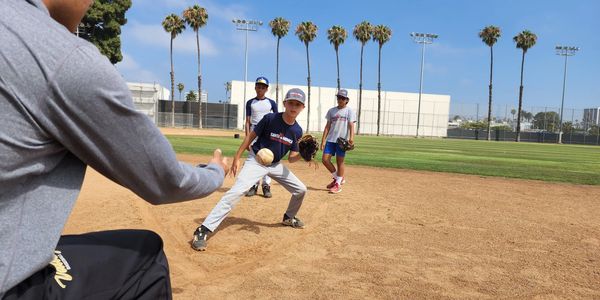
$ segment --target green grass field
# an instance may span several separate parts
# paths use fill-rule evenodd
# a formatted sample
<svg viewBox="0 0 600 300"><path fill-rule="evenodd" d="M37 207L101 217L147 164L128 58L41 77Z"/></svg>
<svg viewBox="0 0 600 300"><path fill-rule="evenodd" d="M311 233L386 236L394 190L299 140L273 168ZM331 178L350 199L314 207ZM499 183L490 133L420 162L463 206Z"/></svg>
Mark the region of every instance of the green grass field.
<svg viewBox="0 0 600 300"><path fill-rule="evenodd" d="M461 140L445 139L426 139L362 136L357 136L355 141L357 148L348 154L347 163L351 165L364 165L377 167L410 169L457 173L530 179L593 185L600 185L600 147L596 146L568 145ZM167 136L176 152L209 155L217 147L221 148L227 156L232 156L238 148L242 140L229 137Z"/></svg>

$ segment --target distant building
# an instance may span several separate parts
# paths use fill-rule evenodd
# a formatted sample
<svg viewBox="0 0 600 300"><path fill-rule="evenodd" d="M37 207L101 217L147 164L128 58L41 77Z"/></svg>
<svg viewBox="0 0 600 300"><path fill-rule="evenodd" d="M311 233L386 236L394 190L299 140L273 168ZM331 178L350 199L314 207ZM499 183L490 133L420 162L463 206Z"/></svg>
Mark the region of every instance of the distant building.
<svg viewBox="0 0 600 300"><path fill-rule="evenodd" d="M157 106L158 100L166 99L170 99L170 94L169 90L156 83L139 83L127 82L127 85L131 93L134 104L137 110L147 115L152 121L156 123L157 110Z"/></svg>
<svg viewBox="0 0 600 300"><path fill-rule="evenodd" d="M600 107L598 108L592 108L584 109L583 120L582 119L583 125L585 130L589 129L592 125L596 125L596 126L600 125Z"/></svg>
<svg viewBox="0 0 600 300"><path fill-rule="evenodd" d="M422 94L419 116L419 93L412 93L385 91L381 90L380 121L380 134L385 135L416 136L417 120L419 118L419 136L440 137L447 137L447 132L451 97L447 95L429 94ZM326 124L325 115L329 109L337 105L335 87L327 87L311 86L310 109L310 132L322 132ZM362 97L360 134L377 134L378 104L378 90L362 90ZM256 95L253 82L246 82L246 99L244 99L244 82L233 80L231 84L231 104L237 104L237 123L238 129L242 129L244 118L245 102ZM301 88L308 95L308 90L307 86L280 84L279 93L279 112L284 110L282 101L286 92L291 88ZM350 100L348 104L358 115L358 89L347 89ZM306 107L298 117L297 121L304 131L307 131L308 115L308 107ZM265 95L276 101L276 88L273 82Z"/></svg>

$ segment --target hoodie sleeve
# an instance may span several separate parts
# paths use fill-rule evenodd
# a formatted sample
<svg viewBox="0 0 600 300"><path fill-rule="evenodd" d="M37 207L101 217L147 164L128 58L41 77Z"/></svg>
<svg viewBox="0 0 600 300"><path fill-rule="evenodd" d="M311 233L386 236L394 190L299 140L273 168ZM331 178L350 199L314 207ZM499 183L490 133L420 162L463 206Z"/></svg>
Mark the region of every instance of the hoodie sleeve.
<svg viewBox="0 0 600 300"><path fill-rule="evenodd" d="M39 117L43 126L58 142L84 162L115 182L131 190L150 203L159 204L175 202L203 197L210 194L222 185L224 178L224 171L219 165L211 164L204 168L200 168L178 161L170 144L148 117L135 109L129 89L115 67L91 45L77 47L72 54L52 76L48 86L47 99L43 100L43 115Z"/></svg>

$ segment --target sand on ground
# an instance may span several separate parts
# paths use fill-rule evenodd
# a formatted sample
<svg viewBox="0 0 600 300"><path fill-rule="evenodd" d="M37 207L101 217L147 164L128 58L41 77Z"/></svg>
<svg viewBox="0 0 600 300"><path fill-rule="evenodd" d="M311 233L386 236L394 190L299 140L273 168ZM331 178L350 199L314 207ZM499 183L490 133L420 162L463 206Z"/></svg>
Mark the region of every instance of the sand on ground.
<svg viewBox="0 0 600 300"><path fill-rule="evenodd" d="M291 195L276 183L272 186L273 198L244 197L208 241L208 251L195 252L189 245L192 233L235 180L227 176L222 188L206 198L168 205L152 206L128 190L110 181L92 169L88 169L81 194L65 229L65 234L114 229L137 228L154 230L163 238L170 265L174 299L312 298L321 299L360 299L531 298L545 299L566 298L600 299L600 187L429 172L348 166L347 181L340 194L329 194L324 187L330 182L330 175L323 166L316 170L303 162L287 165L309 188L299 216L307 225L301 230L279 225ZM194 164L209 161L207 156L178 155L181 160ZM199 131L191 132L199 135L216 134L231 135L229 131Z"/></svg>

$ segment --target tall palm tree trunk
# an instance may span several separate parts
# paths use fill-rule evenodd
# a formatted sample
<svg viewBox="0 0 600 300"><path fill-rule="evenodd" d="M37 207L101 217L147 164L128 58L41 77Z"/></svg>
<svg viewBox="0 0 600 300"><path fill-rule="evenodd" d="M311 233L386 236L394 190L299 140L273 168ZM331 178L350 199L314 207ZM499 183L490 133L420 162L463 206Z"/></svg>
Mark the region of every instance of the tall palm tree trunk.
<svg viewBox="0 0 600 300"><path fill-rule="evenodd" d="M197 52L198 72L198 113L199 129L203 128L202 123L202 116L201 93L202 89L201 88L202 84L201 71L200 54L199 39L199 34L197 30L196 32L196 36Z"/></svg>
<svg viewBox="0 0 600 300"><path fill-rule="evenodd" d="M493 73L493 47L490 47L491 58L490 67L490 74L489 95L488 115L487 134L487 140L490 141L491 139L491 132L490 132L492 109L492 83L493 77L492 79Z"/></svg>
<svg viewBox="0 0 600 300"><path fill-rule="evenodd" d="M378 67L378 106L377 125L377 136L381 135L380 134L380 125L381 105L381 83L380 79L381 59L381 53L382 47L380 44L379 48Z"/></svg>
<svg viewBox="0 0 600 300"><path fill-rule="evenodd" d="M307 63L308 69L307 67L308 73L307 81L308 85L308 93L307 110L308 108L307 115L307 125L306 132L308 133L310 129L310 105L311 89L310 64L308 43L306 43Z"/></svg>
<svg viewBox="0 0 600 300"><path fill-rule="evenodd" d="M339 56L338 47L336 47L335 50L336 54L337 72L337 90L339 91L341 87L340 79L339 62Z"/></svg>
<svg viewBox="0 0 600 300"><path fill-rule="evenodd" d="M359 94L358 111L358 115L357 134L360 134L361 116L362 93L363 71L362 73L363 67L363 57L364 43L361 47L360 69L360 73L359 90Z"/></svg>
<svg viewBox="0 0 600 300"><path fill-rule="evenodd" d="M173 38L174 40L173 36L171 39L170 48L170 56L171 70L170 74L171 80L171 91L172 117L172 121L171 123L172 127L175 127L175 121L174 123L175 115L175 111L174 113L175 108L174 99L174 76L173 57L173 50L172 52L173 46Z"/></svg>
<svg viewBox="0 0 600 300"><path fill-rule="evenodd" d="M525 51L523 51L522 58L521 73L521 77L519 95L519 99L517 117L516 139L515 140L516 142L520 142L520 129L522 104L523 86L523 73L524 67Z"/></svg>
<svg viewBox="0 0 600 300"><path fill-rule="evenodd" d="M276 102L278 107L279 105L279 100L278 102L279 94L279 72L278 74L279 68L279 52L280 38L278 38L277 41L276 60Z"/></svg>

